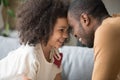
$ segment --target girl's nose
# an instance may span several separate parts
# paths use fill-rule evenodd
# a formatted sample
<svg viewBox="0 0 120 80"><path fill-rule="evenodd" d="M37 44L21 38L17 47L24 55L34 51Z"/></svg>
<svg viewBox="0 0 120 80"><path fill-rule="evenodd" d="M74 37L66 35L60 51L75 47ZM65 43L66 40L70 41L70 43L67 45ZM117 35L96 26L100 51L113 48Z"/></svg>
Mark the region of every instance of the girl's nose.
<svg viewBox="0 0 120 80"><path fill-rule="evenodd" d="M63 36L64 38L68 38L68 32L64 32Z"/></svg>

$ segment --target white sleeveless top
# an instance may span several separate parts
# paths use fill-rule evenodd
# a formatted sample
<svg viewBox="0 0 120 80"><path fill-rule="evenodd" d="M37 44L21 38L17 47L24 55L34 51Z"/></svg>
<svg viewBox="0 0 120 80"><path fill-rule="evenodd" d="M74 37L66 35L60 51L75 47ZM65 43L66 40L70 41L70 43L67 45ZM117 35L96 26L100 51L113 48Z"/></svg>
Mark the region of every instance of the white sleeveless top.
<svg viewBox="0 0 120 80"><path fill-rule="evenodd" d="M0 80L22 80L22 76L24 75L30 79L33 80L54 80L54 79L56 75L57 74L61 72L61 66L59 67L55 64L54 63L54 59L52 54L51 58L52 56L52 61L51 63L47 62L44 56L42 48L40 44L36 45L35 47L27 45L23 45L17 49L9 53L8 56L1 60L0 61ZM58 53L57 55L59 55Z"/></svg>

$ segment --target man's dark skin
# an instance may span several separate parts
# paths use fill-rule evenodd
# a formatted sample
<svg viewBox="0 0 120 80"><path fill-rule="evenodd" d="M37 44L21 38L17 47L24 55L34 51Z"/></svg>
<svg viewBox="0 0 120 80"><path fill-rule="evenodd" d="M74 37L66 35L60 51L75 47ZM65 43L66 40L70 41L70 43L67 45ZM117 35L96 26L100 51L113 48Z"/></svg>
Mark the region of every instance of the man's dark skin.
<svg viewBox="0 0 120 80"><path fill-rule="evenodd" d="M96 47L94 43L95 39L96 39L95 35L98 28L102 25L103 21L111 17L107 11L105 7L103 2L100 0L73 0L75 1L71 2L68 12L68 21L70 25L73 30L73 34L80 42L88 47L92 48L93 46ZM119 50L120 52L120 50L116 49L115 48L113 52L109 52L110 49L111 51L111 46L110 48L112 42L110 42L108 47L106 44L108 43L104 44L101 45L104 46L100 48L102 48L100 53L95 53L96 54L102 54L102 57L100 56L94 55L96 64L95 62L93 70L92 80L120 80L117 77L118 73L119 75L119 70L120 64L117 64L117 62L120 62L120 59L115 59L119 57L118 56L114 56L114 51L116 50L116 54L120 56ZM98 39L104 39L110 41L107 37L103 38L105 34L104 33L100 33L103 35ZM103 62L98 61L101 59L102 60L103 58ZM104 71L102 72L101 72L103 67L104 67ZM99 45L97 45L97 48L101 46ZM95 51L95 52L98 50L94 49ZM103 48L105 45L105 49ZM118 46L120 46L119 43ZM103 51L104 49L105 51L105 52ZM111 32L110 34L112 35ZM110 55L112 54L113 56ZM97 51L99 52L99 50ZM117 51L118 50L118 53ZM105 53L106 52L108 53Z"/></svg>

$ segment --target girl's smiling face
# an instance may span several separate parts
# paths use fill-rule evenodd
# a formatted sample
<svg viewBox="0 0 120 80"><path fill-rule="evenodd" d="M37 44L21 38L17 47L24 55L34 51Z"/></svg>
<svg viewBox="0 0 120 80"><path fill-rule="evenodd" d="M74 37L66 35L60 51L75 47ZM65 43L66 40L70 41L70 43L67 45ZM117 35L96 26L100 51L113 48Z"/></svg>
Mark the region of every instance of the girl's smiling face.
<svg viewBox="0 0 120 80"><path fill-rule="evenodd" d="M54 26L53 34L51 35L49 40L48 41L47 47L48 46L50 46L52 49L52 47L57 48L61 47L64 43L64 42L68 37L68 30L69 26L68 23L67 18L58 18L56 21L55 25Z"/></svg>

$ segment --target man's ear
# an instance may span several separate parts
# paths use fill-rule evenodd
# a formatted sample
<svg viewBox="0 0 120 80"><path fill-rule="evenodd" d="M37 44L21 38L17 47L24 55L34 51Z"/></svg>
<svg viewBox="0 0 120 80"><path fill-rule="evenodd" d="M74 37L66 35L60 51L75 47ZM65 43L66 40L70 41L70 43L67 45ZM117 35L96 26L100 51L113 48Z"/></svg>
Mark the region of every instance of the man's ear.
<svg viewBox="0 0 120 80"><path fill-rule="evenodd" d="M90 19L88 15L89 14L83 13L82 13L80 17L80 21L82 25L87 26L90 24Z"/></svg>

